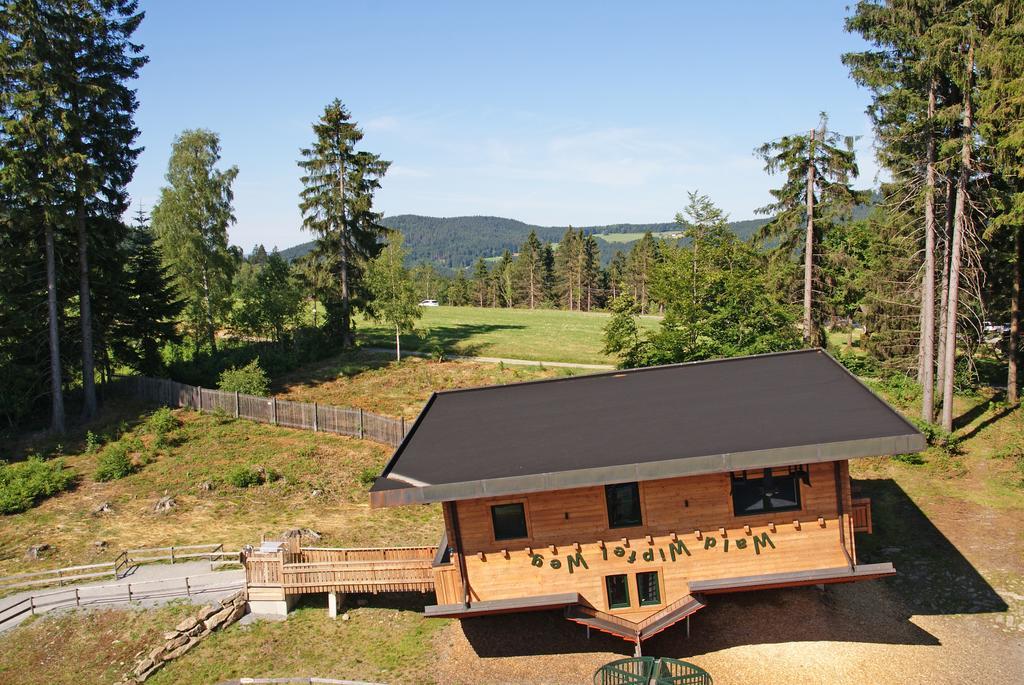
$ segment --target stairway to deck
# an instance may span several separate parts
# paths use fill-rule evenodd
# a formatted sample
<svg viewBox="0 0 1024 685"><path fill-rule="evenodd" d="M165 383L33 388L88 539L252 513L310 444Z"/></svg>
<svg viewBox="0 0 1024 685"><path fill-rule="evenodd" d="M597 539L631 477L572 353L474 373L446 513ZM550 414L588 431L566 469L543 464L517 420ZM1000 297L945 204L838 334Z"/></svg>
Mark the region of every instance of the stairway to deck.
<svg viewBox="0 0 1024 685"><path fill-rule="evenodd" d="M655 635L691 615L705 606L702 600L691 595L686 595L640 622L637 622L584 605L578 604L567 608L565 612L566 618L577 623L635 642L639 642Z"/></svg>

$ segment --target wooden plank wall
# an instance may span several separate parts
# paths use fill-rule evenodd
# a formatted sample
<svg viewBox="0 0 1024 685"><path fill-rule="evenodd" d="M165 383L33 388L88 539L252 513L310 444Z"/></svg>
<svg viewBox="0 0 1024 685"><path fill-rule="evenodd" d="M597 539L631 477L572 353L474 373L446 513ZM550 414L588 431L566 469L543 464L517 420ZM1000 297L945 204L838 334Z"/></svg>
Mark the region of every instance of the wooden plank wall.
<svg viewBox="0 0 1024 685"><path fill-rule="evenodd" d="M577 591L596 608L637 620L688 594L688 580L733 577L846 566L848 562L840 543L839 527L843 524L848 554L855 559L847 462L839 462L844 508L841 523L837 515L834 463L810 465L810 486L801 483L801 510L739 517L733 515L728 473L642 482L640 486L644 527L609 529L603 486L457 502L457 510L472 601ZM489 506L507 502L526 502L529 538L511 541L494 541ZM640 608L636 595L635 573L650 570L661 571L661 605ZM605 597L604 576L619 573L629 574L631 608L611 611ZM449 542L456 539L446 507L446 524ZM576 555L576 544L588 568L568 560ZM683 551L672 535L690 552Z"/></svg>

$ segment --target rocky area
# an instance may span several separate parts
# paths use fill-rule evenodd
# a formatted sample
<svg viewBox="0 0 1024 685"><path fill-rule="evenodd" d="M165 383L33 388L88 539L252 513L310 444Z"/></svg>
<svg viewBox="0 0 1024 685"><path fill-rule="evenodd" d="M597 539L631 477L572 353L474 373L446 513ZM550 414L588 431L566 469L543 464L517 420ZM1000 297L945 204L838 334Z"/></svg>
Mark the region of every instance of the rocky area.
<svg viewBox="0 0 1024 685"><path fill-rule="evenodd" d="M148 652L139 652L134 668L120 681L119 685L125 685L142 683L169 661L180 657L213 632L230 626L244 616L247 611L247 602L244 590L226 599L218 605L206 605L194 615L182 620L173 630L163 634L164 643Z"/></svg>

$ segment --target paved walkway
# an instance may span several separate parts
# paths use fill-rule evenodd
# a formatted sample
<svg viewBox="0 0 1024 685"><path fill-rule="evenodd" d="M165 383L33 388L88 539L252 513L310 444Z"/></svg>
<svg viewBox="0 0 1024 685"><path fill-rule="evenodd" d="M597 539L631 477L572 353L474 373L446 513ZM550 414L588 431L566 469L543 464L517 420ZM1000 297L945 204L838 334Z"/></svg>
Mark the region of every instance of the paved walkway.
<svg viewBox="0 0 1024 685"><path fill-rule="evenodd" d="M485 363L503 363L507 365L540 366L559 368L576 368L598 370L615 370L615 365L531 360L495 357L486 357L455 355L445 355L445 360L478 362ZM374 347L361 348L374 353L394 355L394 349ZM402 351L403 356L430 357L433 355L417 351Z"/></svg>
<svg viewBox="0 0 1024 685"><path fill-rule="evenodd" d="M0 632L9 629L33 614L29 610L9 620L4 619L26 607L30 597L34 597L35 613L82 606L134 606L153 607L179 598L190 598L197 602L207 602L224 598L244 587L244 570L212 571L207 560L175 564L150 564L139 566L129 575L118 580L111 579L94 583L32 589L0 599Z"/></svg>

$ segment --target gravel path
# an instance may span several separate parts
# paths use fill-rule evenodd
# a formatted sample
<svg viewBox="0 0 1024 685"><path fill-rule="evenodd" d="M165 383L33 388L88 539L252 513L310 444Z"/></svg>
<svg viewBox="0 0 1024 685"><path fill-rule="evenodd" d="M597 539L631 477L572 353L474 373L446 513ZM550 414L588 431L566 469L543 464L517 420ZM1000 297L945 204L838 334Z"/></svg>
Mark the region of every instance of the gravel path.
<svg viewBox="0 0 1024 685"><path fill-rule="evenodd" d="M36 588L0 599L0 620L26 606L14 607L34 595L35 613L82 606L132 606L153 607L176 599L193 597L198 601L218 600L231 594L244 586L244 570L211 572L209 562L198 561L178 564L150 564L137 567L132 573L118 580L111 579L94 583L54 587ZM0 632L12 628L30 616L32 612L25 612L0 624Z"/></svg>
<svg viewBox="0 0 1024 685"><path fill-rule="evenodd" d="M484 363L502 363L508 365L533 366L541 366L557 368L575 368L595 370L615 370L615 365L530 360L495 357L485 357L454 355L445 355L445 359L456 361L468 361ZM369 352L394 355L394 349L372 347L362 348ZM402 351L404 356L430 357L429 354L416 351Z"/></svg>

